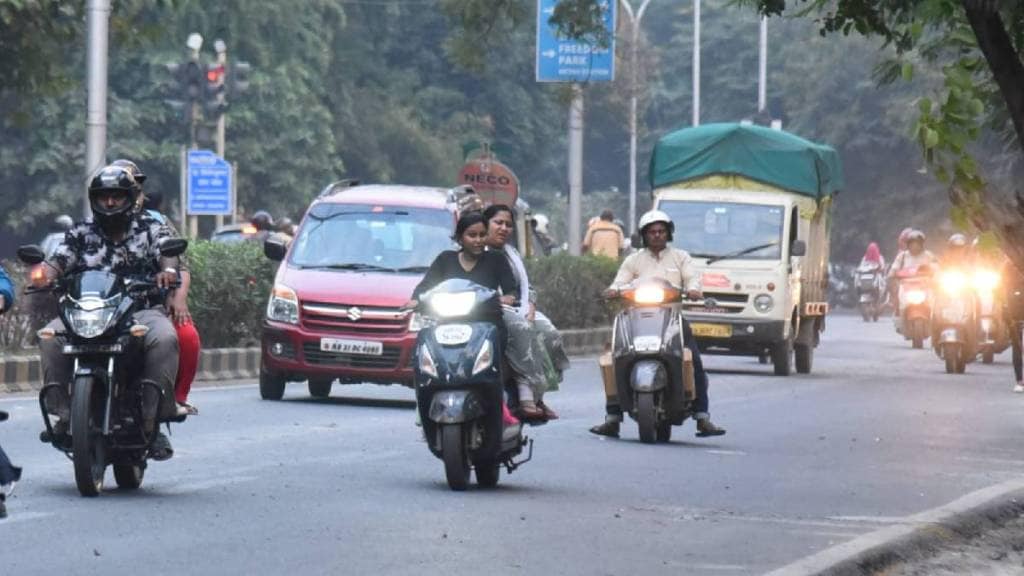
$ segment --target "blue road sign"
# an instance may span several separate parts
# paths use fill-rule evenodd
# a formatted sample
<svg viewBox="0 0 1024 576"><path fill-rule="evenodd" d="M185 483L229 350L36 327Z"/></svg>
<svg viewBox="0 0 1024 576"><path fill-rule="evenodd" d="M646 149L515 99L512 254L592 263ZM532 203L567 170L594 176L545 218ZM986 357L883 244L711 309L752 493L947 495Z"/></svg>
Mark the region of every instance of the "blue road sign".
<svg viewBox="0 0 1024 576"><path fill-rule="evenodd" d="M232 198L232 169L230 164L209 150L189 150L188 155L188 190L187 213L191 215L229 215L233 213Z"/></svg>
<svg viewBox="0 0 1024 576"><path fill-rule="evenodd" d="M537 0L536 69L536 79L540 82L581 82L612 81L614 77L614 41L617 0L601 0L605 26L610 38L610 45L606 48L597 47L585 42L573 41L558 37L556 28L548 23L559 0Z"/></svg>

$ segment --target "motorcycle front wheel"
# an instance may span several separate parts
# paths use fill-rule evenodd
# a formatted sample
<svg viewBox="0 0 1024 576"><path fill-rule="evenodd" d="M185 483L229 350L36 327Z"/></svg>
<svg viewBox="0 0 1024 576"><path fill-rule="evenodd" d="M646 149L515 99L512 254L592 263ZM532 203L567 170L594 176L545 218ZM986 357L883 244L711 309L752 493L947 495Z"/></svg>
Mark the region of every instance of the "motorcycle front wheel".
<svg viewBox="0 0 1024 576"><path fill-rule="evenodd" d="M653 393L642 393L637 395L637 419L639 430L639 436L642 443L654 443L656 440L656 412Z"/></svg>
<svg viewBox="0 0 1024 576"><path fill-rule="evenodd" d="M459 424L441 426L441 441L442 455L445 467L446 478L450 488L456 491L462 491L467 488L470 478L471 467L467 452L466 437L463 426Z"/></svg>
<svg viewBox="0 0 1024 576"><path fill-rule="evenodd" d="M96 391L96 380L91 376L82 376L75 379L72 398L71 421L72 445L75 479L78 490L82 496L91 497L98 496L102 490L106 468L105 441L98 427L102 419L101 409L103 405Z"/></svg>
<svg viewBox="0 0 1024 576"><path fill-rule="evenodd" d="M911 326L911 331L912 347L916 349L922 348L926 330L922 319L918 318L912 321Z"/></svg>

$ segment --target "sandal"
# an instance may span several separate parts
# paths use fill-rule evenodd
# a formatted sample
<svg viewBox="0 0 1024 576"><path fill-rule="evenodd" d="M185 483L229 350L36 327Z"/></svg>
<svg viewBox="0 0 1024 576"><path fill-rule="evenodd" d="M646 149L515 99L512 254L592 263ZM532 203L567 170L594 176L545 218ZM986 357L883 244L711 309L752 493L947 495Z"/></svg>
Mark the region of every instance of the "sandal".
<svg viewBox="0 0 1024 576"><path fill-rule="evenodd" d="M539 408L534 402L529 401L520 403L518 412L522 420L530 421L545 420L546 418L544 411Z"/></svg>
<svg viewBox="0 0 1024 576"><path fill-rule="evenodd" d="M555 420L559 418L559 416L554 410L549 407L542 401L537 402L537 407L541 409L543 413L545 418L549 420Z"/></svg>

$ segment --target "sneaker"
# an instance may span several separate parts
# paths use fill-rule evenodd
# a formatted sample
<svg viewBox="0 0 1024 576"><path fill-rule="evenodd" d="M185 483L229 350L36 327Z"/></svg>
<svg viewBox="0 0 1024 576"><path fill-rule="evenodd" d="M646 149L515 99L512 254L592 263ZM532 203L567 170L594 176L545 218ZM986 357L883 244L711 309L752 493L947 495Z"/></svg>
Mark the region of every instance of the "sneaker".
<svg viewBox="0 0 1024 576"><path fill-rule="evenodd" d="M157 435L152 444L149 451L149 457L156 461L164 461L173 457L174 451L169 440L166 435L161 432L157 432Z"/></svg>
<svg viewBox="0 0 1024 576"><path fill-rule="evenodd" d="M619 421L607 420L603 423L589 429L590 432L597 435L615 438L619 438L620 429L620 425Z"/></svg>
<svg viewBox="0 0 1024 576"><path fill-rule="evenodd" d="M718 427L712 423L709 417L705 417L697 420L697 437L705 437L720 436L726 434L726 430Z"/></svg>
<svg viewBox="0 0 1024 576"><path fill-rule="evenodd" d="M1015 393L1024 393L1024 383L1019 382L1014 386L1013 391Z"/></svg>

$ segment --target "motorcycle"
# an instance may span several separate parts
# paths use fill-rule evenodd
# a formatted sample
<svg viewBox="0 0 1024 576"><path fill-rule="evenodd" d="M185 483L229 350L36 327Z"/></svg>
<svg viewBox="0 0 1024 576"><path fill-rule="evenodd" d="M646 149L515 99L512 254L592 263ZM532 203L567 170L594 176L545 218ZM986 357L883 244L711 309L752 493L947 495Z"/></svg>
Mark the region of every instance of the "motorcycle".
<svg viewBox="0 0 1024 576"><path fill-rule="evenodd" d="M466 490L472 468L475 472L477 484L482 487L492 487L498 484L502 465L509 474L532 458L532 441L523 434L522 424L503 427L502 405L507 388L511 405L516 402L515 386L506 386L505 374L509 371L503 364L501 331L502 319L500 303L496 292L466 280L452 279L441 283L425 294L417 307L419 328L414 365L414 377L418 412L427 444L432 453L444 462L447 483L452 490ZM527 457L517 461L524 448L528 448Z"/></svg>
<svg viewBox="0 0 1024 576"><path fill-rule="evenodd" d="M641 282L619 291L616 297L626 304L614 320L612 350L599 360L606 387L618 397L622 410L638 423L640 441L646 443L667 442L671 439L672 427L680 425L693 414L691 408L697 396L691 352L683 346L683 318L681 312L682 292L665 280L656 279ZM709 298L693 306L715 307L715 301Z"/></svg>
<svg viewBox="0 0 1024 576"><path fill-rule="evenodd" d="M81 496L96 497L102 490L107 467L112 466L117 487L130 490L138 489L142 483L150 450L159 430L145 426L167 412L165 402L172 402L155 382L138 379L144 358L143 339L149 328L134 321L133 314L144 308L149 298L159 292L158 286L149 277L120 275L109 272L93 270L77 271L71 270L49 287L26 289L26 293L53 292L57 297L63 331L45 328L39 331L39 339L52 339L59 335L67 338L62 352L74 358L74 373L69 397L67 383L47 384L39 393L39 403L50 443L73 461L76 484ZM50 415L57 406L70 407L70 443L65 434L55 434ZM187 240L174 238L162 240L158 248L163 257L175 257L187 250ZM20 261L33 265L43 262L45 254L36 246L22 246L17 252ZM183 423L185 416L168 418Z"/></svg>
<svg viewBox="0 0 1024 576"><path fill-rule="evenodd" d="M909 268L898 271L896 275L898 282L898 312L894 317L897 332L903 335L905 339L911 340L913 348L918 349L923 348L923 342L929 338L932 302L931 277L932 273L930 267L926 265L918 267Z"/></svg>
<svg viewBox="0 0 1024 576"><path fill-rule="evenodd" d="M873 321L877 322L882 308L882 296L884 292L884 279L880 269L876 266L866 264L858 267L854 273L856 286L858 294L859 308L864 322Z"/></svg>
<svg viewBox="0 0 1024 576"><path fill-rule="evenodd" d="M963 373L968 362L973 361L977 352L976 313L976 301L973 288L969 285L968 276L964 271L955 268L942 271L938 283L939 289L935 297L932 325L934 329L933 347L937 355L945 361L946 373Z"/></svg>
<svg viewBox="0 0 1024 576"><path fill-rule="evenodd" d="M972 283L977 299L977 329L978 347L981 354L983 363L988 364L993 363L995 355L1006 350L1010 346L1008 328L1001 308L996 301L996 291L1001 281L1000 274L993 270L979 266L974 272L972 279Z"/></svg>

